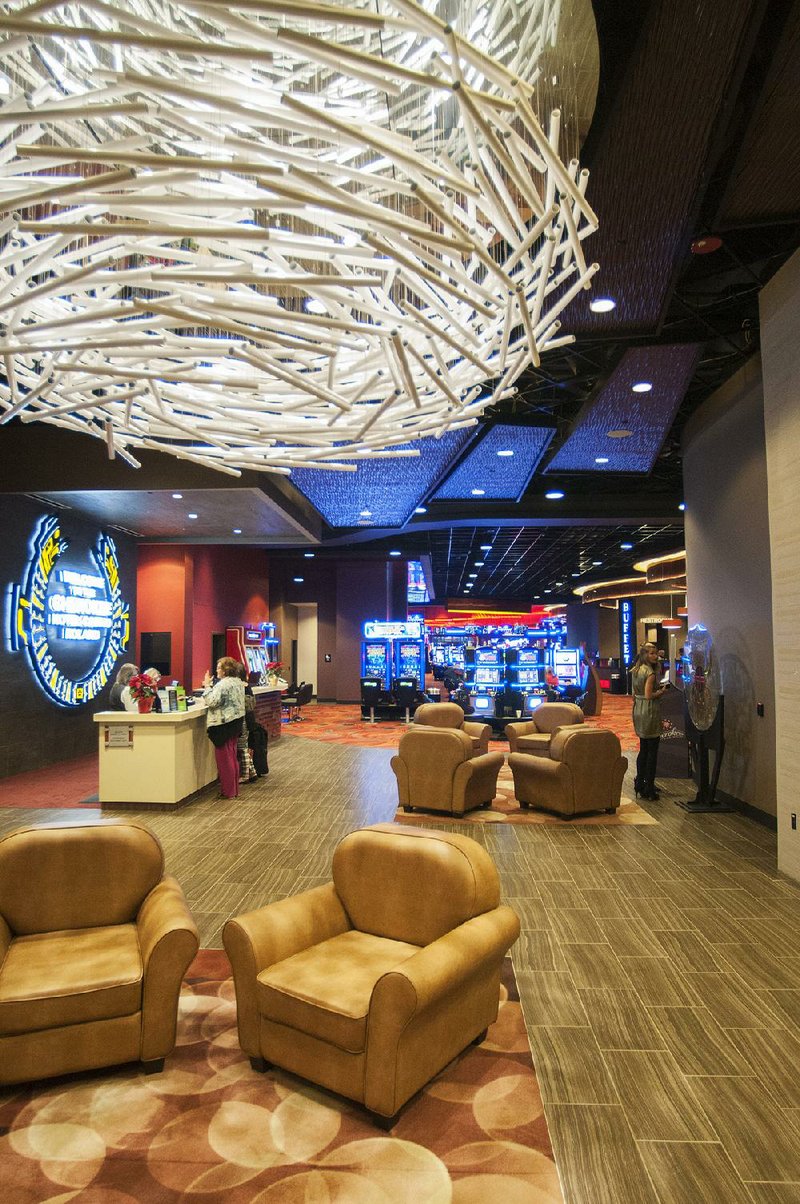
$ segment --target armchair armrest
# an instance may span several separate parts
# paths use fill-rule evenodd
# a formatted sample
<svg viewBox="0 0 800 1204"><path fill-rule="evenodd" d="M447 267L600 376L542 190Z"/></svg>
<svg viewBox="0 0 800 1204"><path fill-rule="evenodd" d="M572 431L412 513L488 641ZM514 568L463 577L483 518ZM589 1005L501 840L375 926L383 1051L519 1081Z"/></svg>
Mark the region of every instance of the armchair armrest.
<svg viewBox="0 0 800 1204"><path fill-rule="evenodd" d="M391 1115L398 1106L396 1075L400 1047L411 1035L410 1030L419 1022L425 1025L435 1014L437 1005L447 1006L447 997L457 996L467 983L498 965L519 934L520 926L516 915L509 907L501 906L466 922L424 948L397 968L383 975L374 987L370 1004L367 1035L366 1106L384 1115ZM471 1032L464 1040L464 1044L476 1034Z"/></svg>
<svg viewBox="0 0 800 1204"><path fill-rule="evenodd" d="M497 777L505 759L501 752L483 754L472 758L457 767L453 783L453 814L462 814L467 810L491 800L495 796Z"/></svg>
<svg viewBox="0 0 800 1204"><path fill-rule="evenodd" d="M198 933L179 883L172 877L167 876L147 895L137 915L136 923L143 968L141 1060L152 1061L165 1057L174 1048L179 994L183 977L199 947Z"/></svg>
<svg viewBox="0 0 800 1204"><path fill-rule="evenodd" d="M312 946L349 930L351 925L333 884L329 883L227 921L223 929L223 942L233 969L237 1007L237 1020L241 1048L250 1056L260 1056L258 1011L256 995L256 978L264 969Z"/></svg>

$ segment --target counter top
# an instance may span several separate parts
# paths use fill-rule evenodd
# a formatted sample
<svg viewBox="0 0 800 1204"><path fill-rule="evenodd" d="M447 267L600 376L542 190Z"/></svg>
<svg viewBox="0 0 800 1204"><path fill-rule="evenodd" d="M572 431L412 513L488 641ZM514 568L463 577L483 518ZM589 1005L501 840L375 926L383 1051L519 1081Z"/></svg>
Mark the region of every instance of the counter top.
<svg viewBox="0 0 800 1204"><path fill-rule="evenodd" d="M178 725L186 723L199 716L205 719L207 709L204 703L199 702L185 711L155 713L151 712L147 713L120 711L115 710L97 712L93 717L95 722L106 724L134 724L159 725Z"/></svg>

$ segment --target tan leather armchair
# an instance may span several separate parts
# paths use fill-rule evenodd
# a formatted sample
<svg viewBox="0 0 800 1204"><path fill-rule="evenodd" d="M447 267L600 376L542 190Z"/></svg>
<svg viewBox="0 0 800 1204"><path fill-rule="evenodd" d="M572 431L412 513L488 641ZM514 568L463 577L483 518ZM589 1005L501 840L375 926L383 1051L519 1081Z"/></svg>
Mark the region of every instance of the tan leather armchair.
<svg viewBox="0 0 800 1204"><path fill-rule="evenodd" d="M470 1043L480 1039L497 1015L501 963L519 933L519 921L511 908L500 906L497 870L485 849L467 837L385 823L354 832L342 839L333 855L332 882L226 922L223 941L233 968L240 1044L257 1070L271 1063L366 1106L376 1117L390 1120L409 1099Z"/></svg>
<svg viewBox="0 0 800 1204"><path fill-rule="evenodd" d="M14 831L0 841L0 1082L15 1083L139 1060L148 1072L160 1069L175 1043L178 998L183 977L198 948L197 932L177 881L163 875L163 851L155 835L141 824L110 820L90 823L41 824Z"/></svg>
<svg viewBox="0 0 800 1204"><path fill-rule="evenodd" d="M533 712L531 720L506 725L505 732L512 753L521 752L548 757L552 737L560 727L584 724L584 715L580 707L575 704L563 702L543 703Z"/></svg>
<svg viewBox="0 0 800 1204"><path fill-rule="evenodd" d="M564 727L553 736L548 757L519 753L510 754L509 763L513 775L515 796L523 808L532 807L555 812L568 817L583 813L602 811L612 812L619 808L623 778L629 762L621 754L620 740L612 731L586 727Z"/></svg>
<svg viewBox="0 0 800 1204"><path fill-rule="evenodd" d="M466 721L464 711L457 703L426 703L418 707L414 715L414 725L442 729L452 729L461 730L469 736L472 744L473 755L484 755L488 753L492 729L488 724Z"/></svg>
<svg viewBox="0 0 800 1204"><path fill-rule="evenodd" d="M504 762L503 754L497 752L475 757L469 735L458 729L412 728L402 736L396 756L392 758L391 765L397 780L399 805L409 811L416 807L459 815L476 808L489 805L495 796L498 773Z"/></svg>

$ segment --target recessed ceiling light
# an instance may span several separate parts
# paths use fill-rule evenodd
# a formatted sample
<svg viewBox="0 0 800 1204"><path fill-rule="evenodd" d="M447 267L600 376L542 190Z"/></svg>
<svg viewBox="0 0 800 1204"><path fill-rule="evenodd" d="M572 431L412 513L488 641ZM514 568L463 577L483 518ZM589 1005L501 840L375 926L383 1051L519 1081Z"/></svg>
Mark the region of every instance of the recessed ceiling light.
<svg viewBox="0 0 800 1204"><path fill-rule="evenodd" d="M578 572L574 572L570 575L574 578L576 578L580 576L581 574Z"/></svg>
<svg viewBox="0 0 800 1204"><path fill-rule="evenodd" d="M604 563L600 560L593 560L592 562L593 566L598 567L602 565Z"/></svg>
<svg viewBox="0 0 800 1204"><path fill-rule="evenodd" d="M609 457L599 456L595 458L595 464L605 464L609 463Z"/></svg>
<svg viewBox="0 0 800 1204"><path fill-rule="evenodd" d="M189 513L188 513L187 517L193 520L198 518L198 514L193 512Z"/></svg>
<svg viewBox="0 0 800 1204"><path fill-rule="evenodd" d="M590 311L597 313L604 313L609 312L616 308L616 301L609 297L599 297L594 299L590 303Z"/></svg>
<svg viewBox="0 0 800 1204"><path fill-rule="evenodd" d="M474 564L477 567L483 567L485 563L484 561L475 561Z"/></svg>
<svg viewBox="0 0 800 1204"><path fill-rule="evenodd" d="M470 493L474 496L481 496L485 495L485 490L478 488L473 488Z"/></svg>
<svg viewBox="0 0 800 1204"><path fill-rule="evenodd" d="M304 553L304 558L314 558L315 554L312 552L308 552Z"/></svg>
<svg viewBox="0 0 800 1204"><path fill-rule="evenodd" d="M545 495L546 500L559 500L564 498L564 492L559 490L549 490Z"/></svg>
<svg viewBox="0 0 800 1204"><path fill-rule="evenodd" d="M296 583L302 583L304 582L304 578L300 576L295 576L292 580Z"/></svg>
<svg viewBox="0 0 800 1204"><path fill-rule="evenodd" d="M632 430L625 428L618 428L607 431L607 437L615 439L624 439L632 436Z"/></svg>
<svg viewBox="0 0 800 1204"><path fill-rule="evenodd" d="M391 550L390 552L389 550L389 555L393 557L398 557L402 555L401 551L397 550Z"/></svg>
<svg viewBox="0 0 800 1204"><path fill-rule="evenodd" d="M233 530L233 534L242 534L242 529L240 528L234 528Z"/></svg>
<svg viewBox="0 0 800 1204"><path fill-rule="evenodd" d="M565 582L561 581L556 581L555 584L557 586L563 586Z"/></svg>
<svg viewBox="0 0 800 1204"><path fill-rule="evenodd" d="M500 450L496 453L498 457L511 457L515 454L513 450Z"/></svg>
<svg viewBox="0 0 800 1204"><path fill-rule="evenodd" d="M646 393L652 390L652 383L647 381L642 381L632 384L632 391L636 393Z"/></svg>
<svg viewBox="0 0 800 1204"><path fill-rule="evenodd" d="M423 506L418 506L420 507L416 507L414 513L421 514L427 514L427 508Z"/></svg>
<svg viewBox="0 0 800 1204"><path fill-rule="evenodd" d="M468 577L473 579L477 578L477 573L472 573L468 574Z"/></svg>
<svg viewBox="0 0 800 1204"><path fill-rule="evenodd" d="M634 545L631 543L626 542L620 544L620 548L627 551L632 549Z"/></svg>
<svg viewBox="0 0 800 1204"><path fill-rule="evenodd" d="M680 503L678 507L679 511L685 511L686 507L685 503Z"/></svg>
<svg viewBox="0 0 800 1204"><path fill-rule="evenodd" d="M545 594L549 594L553 592L552 589L545 589L544 592Z"/></svg>
<svg viewBox="0 0 800 1204"><path fill-rule="evenodd" d="M492 549L492 545L480 545L480 550L483 551L491 551Z"/></svg>
<svg viewBox="0 0 800 1204"><path fill-rule="evenodd" d="M183 498L183 494L178 492L172 494L172 498L176 500L180 500Z"/></svg>
<svg viewBox="0 0 800 1204"><path fill-rule="evenodd" d="M535 597L534 595L534 600L540 600L541 596L540 595L536 595Z"/></svg>
<svg viewBox="0 0 800 1204"><path fill-rule="evenodd" d="M360 511L360 517L367 518L372 516L372 512L367 509Z"/></svg>

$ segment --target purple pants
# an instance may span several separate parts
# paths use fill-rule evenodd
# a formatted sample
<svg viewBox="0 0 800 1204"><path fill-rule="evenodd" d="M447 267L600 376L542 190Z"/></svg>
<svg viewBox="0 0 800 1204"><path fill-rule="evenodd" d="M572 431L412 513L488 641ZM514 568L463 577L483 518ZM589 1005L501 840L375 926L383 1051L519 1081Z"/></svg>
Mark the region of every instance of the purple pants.
<svg viewBox="0 0 800 1204"><path fill-rule="evenodd" d="M222 795L228 798L238 797L239 775L239 767L237 751L238 736L235 735L219 748L215 747L215 755Z"/></svg>

